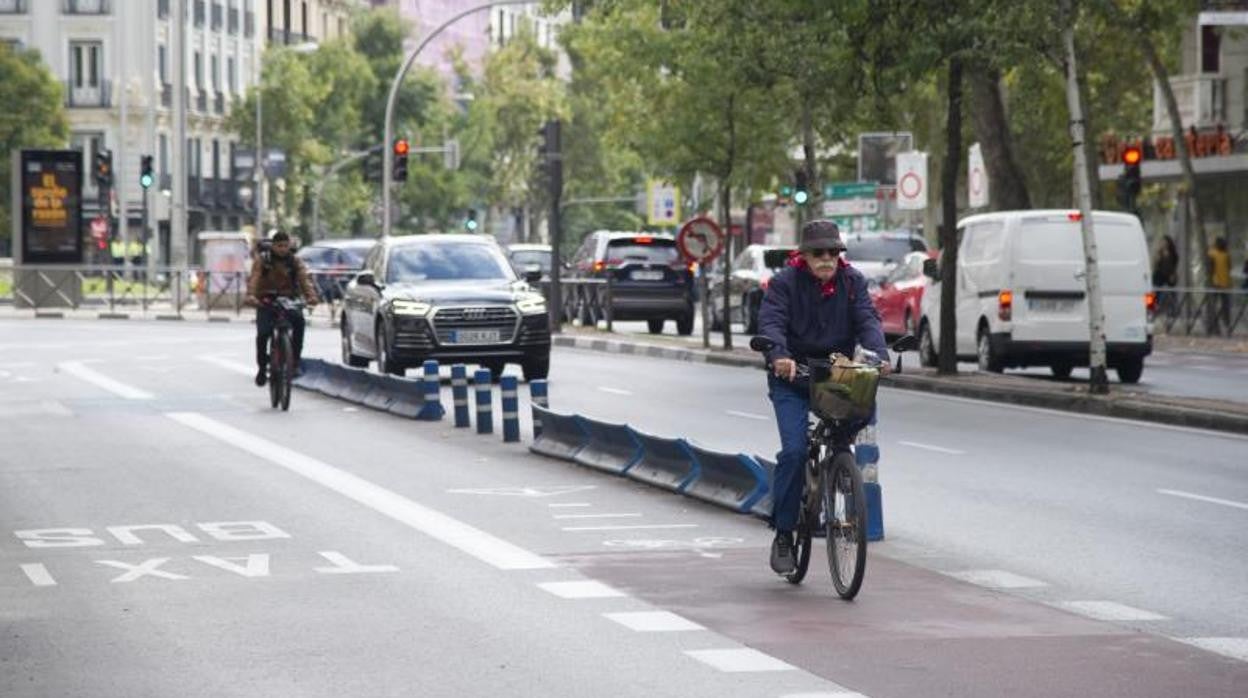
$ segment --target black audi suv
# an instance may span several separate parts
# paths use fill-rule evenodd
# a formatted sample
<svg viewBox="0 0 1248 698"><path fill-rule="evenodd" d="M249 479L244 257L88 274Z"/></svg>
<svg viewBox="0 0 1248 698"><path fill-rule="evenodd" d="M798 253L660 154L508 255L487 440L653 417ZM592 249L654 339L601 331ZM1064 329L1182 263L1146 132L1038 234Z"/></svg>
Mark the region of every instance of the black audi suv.
<svg viewBox="0 0 1248 698"><path fill-rule="evenodd" d="M520 278L494 239L472 235L432 235L391 237L378 241L365 258L364 268L347 287L340 326L343 362L361 368L376 360L379 371L399 375L431 358L442 363L470 363L489 368L496 378L508 363L520 364L525 380L542 379L548 376L551 344L548 312L544 298L532 285L538 278Z"/></svg>

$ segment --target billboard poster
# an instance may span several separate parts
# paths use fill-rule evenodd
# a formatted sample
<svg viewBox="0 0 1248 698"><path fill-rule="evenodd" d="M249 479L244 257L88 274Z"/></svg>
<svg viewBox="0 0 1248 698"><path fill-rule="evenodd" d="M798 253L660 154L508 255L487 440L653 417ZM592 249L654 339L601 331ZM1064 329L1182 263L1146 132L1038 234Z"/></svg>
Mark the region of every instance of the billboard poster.
<svg viewBox="0 0 1248 698"><path fill-rule="evenodd" d="M81 264L83 260L83 247L81 201L82 185L82 153L78 151L23 150L20 157L21 235L22 263L44 263Z"/></svg>

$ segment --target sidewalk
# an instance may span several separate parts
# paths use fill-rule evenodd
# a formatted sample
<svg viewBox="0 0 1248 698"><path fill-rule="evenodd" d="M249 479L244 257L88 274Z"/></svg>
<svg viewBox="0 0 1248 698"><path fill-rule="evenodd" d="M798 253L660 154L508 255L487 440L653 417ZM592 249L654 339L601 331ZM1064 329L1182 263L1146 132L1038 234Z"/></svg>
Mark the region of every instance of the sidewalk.
<svg viewBox="0 0 1248 698"><path fill-rule="evenodd" d="M907 368L904 374L885 378L888 387L984 400L1172 425L1248 434L1248 403L1206 399L1160 396L1113 385L1109 396L1090 395L1084 385L1032 380L1027 377L995 374L963 373L953 376L939 376L934 370ZM761 358L744 345L729 351L718 349L707 350L675 337L653 336L644 341L585 328L565 328L564 333L553 338L556 346L677 360L733 366L763 368Z"/></svg>

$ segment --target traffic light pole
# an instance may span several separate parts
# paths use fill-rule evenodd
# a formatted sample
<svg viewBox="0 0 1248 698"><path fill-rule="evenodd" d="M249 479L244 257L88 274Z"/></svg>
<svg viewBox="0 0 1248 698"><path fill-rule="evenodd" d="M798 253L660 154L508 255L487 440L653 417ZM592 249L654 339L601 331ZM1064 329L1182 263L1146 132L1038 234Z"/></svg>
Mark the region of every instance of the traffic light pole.
<svg viewBox="0 0 1248 698"><path fill-rule="evenodd" d="M496 0L475 6L452 17L424 37L421 42L408 56L397 72L391 84L386 105L383 144L387 144L384 150L382 178L382 237L390 237L392 229L392 210L391 197L393 158L393 152L389 146L394 142L394 113L399 89L403 80L417 58L430 42L448 27L463 18L477 12L499 6L531 4L531 0Z"/></svg>

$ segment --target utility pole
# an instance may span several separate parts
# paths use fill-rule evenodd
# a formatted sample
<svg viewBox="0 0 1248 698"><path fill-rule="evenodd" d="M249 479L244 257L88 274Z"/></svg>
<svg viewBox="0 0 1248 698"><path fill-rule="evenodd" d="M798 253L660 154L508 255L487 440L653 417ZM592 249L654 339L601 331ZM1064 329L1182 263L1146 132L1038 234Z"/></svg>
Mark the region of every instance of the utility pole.
<svg viewBox="0 0 1248 698"><path fill-rule="evenodd" d="M172 49L174 131L171 158L173 162L172 203L170 233L170 265L176 270L185 270L188 265L188 226L187 191L188 177L186 119L187 78L186 73L186 14L187 0L172 0L172 14L174 30L174 39ZM174 302L181 304L181 297Z"/></svg>
<svg viewBox="0 0 1248 698"><path fill-rule="evenodd" d="M1070 114L1070 125L1085 262L1085 276L1090 337L1090 380L1089 389L1092 394L1105 394L1109 393L1106 363L1106 343L1103 307L1099 276L1097 248L1091 206L1091 193L1084 145L1085 129L1079 86L1074 38L1074 15L1071 0L1064 0L1063 5L1065 26L1063 32L1067 77L1067 98Z"/></svg>

